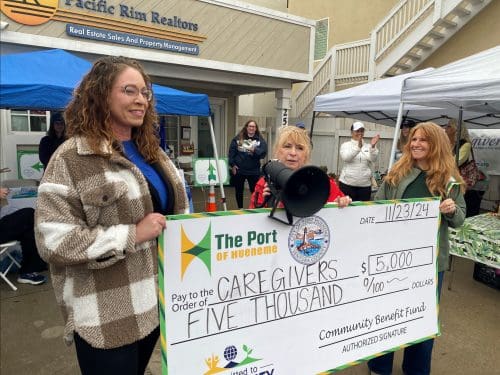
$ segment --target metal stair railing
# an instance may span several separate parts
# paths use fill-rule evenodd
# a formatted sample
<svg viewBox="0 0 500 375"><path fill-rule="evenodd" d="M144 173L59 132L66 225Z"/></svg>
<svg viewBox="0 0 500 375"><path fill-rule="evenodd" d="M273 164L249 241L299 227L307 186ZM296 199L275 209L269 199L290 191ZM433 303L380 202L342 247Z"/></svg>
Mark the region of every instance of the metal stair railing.
<svg viewBox="0 0 500 375"><path fill-rule="evenodd" d="M393 8L386 18L379 23L372 32L375 36L375 52L374 57L376 61L382 54L421 17L424 13L429 11L434 6L435 0L403 0Z"/></svg>
<svg viewBox="0 0 500 375"><path fill-rule="evenodd" d="M316 96L320 94L324 90L325 86L330 90L330 81L333 77L332 70L335 49L333 47L315 68L313 75L313 80L310 82L305 84L297 93L294 97L292 109L293 111L294 117L302 118L304 112L309 112L308 109Z"/></svg>
<svg viewBox="0 0 500 375"><path fill-rule="evenodd" d="M313 81L305 85L297 94L294 101L294 111L295 117L304 118L305 114L309 113L312 108L315 97L320 94L333 91L338 87L350 84L353 82L359 83L368 81L370 49L370 39L367 39L358 41L337 45L329 51L327 55L315 69L313 76Z"/></svg>
<svg viewBox="0 0 500 375"><path fill-rule="evenodd" d="M332 89L342 86L349 85L356 83L357 84L368 81L369 77L369 64L371 44L370 38L343 44L336 46L336 54L334 74L334 86Z"/></svg>

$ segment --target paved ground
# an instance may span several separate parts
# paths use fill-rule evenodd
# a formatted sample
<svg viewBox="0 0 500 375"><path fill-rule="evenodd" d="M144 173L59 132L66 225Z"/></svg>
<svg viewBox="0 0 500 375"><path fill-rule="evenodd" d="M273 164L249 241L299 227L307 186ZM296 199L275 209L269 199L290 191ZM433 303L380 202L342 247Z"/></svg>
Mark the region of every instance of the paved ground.
<svg viewBox="0 0 500 375"><path fill-rule="evenodd" d="M433 374L456 375L500 375L500 305L500 292L472 279L473 262L465 259L456 258L455 274L451 291L447 289L450 273L446 273L442 296L441 311L442 336L437 339L433 355ZM63 323L50 283L40 286L19 285L18 292L13 292L5 283L0 282L0 375L33 374L48 375L79 374L73 346L67 347L62 341ZM156 375L161 374L161 361L158 346L148 367L148 373ZM346 375L367 375L367 367L363 364L340 372ZM203 192L195 191L195 203L198 211L203 206ZM394 375L401 375L401 355L396 354ZM227 192L229 209L234 209L234 191L229 188Z"/></svg>

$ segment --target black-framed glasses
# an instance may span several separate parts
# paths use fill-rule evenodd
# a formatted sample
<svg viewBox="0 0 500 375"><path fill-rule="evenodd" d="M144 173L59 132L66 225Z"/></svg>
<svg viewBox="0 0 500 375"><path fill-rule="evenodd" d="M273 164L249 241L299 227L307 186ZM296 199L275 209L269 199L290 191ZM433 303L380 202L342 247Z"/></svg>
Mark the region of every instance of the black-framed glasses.
<svg viewBox="0 0 500 375"><path fill-rule="evenodd" d="M122 87L121 88L123 93L130 97L136 97L140 94L141 94L143 98L147 100L148 102L152 100L153 94L152 90L148 89L139 90L136 86L132 85L127 85Z"/></svg>

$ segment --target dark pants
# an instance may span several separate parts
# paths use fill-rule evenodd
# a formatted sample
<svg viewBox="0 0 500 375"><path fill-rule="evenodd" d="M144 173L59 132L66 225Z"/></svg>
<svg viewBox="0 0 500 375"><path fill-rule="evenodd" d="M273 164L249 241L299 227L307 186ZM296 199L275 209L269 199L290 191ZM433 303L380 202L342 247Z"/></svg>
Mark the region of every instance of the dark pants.
<svg viewBox="0 0 500 375"><path fill-rule="evenodd" d="M363 187L358 187L345 184L339 181L339 187L342 192L346 195L350 196L353 201L370 201L371 199L371 186Z"/></svg>
<svg viewBox="0 0 500 375"><path fill-rule="evenodd" d="M466 217L474 216L479 215L481 202L484 193L483 191L471 190L467 190L465 194L464 193L464 198L466 205Z"/></svg>
<svg viewBox="0 0 500 375"><path fill-rule="evenodd" d="M402 367L405 375L429 375L431 370L431 361L434 339L430 339L408 347L404 348L404 355ZM394 351L368 361L368 366L372 372L382 375L388 375L392 374ZM438 272L438 284L437 289L439 299L441 290L444 272Z"/></svg>
<svg viewBox="0 0 500 375"><path fill-rule="evenodd" d="M239 209L243 208L243 201L244 185L246 179L249 185L250 191L252 193L254 192L255 186L260 177L259 175L242 175L238 173L232 176L232 181L235 188L235 193L237 205Z"/></svg>
<svg viewBox="0 0 500 375"><path fill-rule="evenodd" d="M75 332L74 338L78 361L82 375L106 375L110 374L131 375L143 375L145 371L157 341L160 334L160 329L158 327L147 336L141 340L124 346L112 349L102 349L94 348L83 339Z"/></svg>
<svg viewBox="0 0 500 375"><path fill-rule="evenodd" d="M47 266L43 260L39 256L36 245L34 233L34 208L23 208L5 216L0 219L0 243L2 243L16 240L20 242L22 250L22 259L20 273L25 273L40 272L46 270Z"/></svg>

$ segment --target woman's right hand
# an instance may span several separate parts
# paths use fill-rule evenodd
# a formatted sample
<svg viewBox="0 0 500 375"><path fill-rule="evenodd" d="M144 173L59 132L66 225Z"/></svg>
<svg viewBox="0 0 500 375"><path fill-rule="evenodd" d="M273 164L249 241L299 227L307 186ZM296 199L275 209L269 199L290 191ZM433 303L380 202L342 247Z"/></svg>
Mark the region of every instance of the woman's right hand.
<svg viewBox="0 0 500 375"><path fill-rule="evenodd" d="M263 189L262 194L262 195L264 199L265 200L270 194L271 196L271 190L268 185L267 182L266 182Z"/></svg>
<svg viewBox="0 0 500 375"><path fill-rule="evenodd" d="M232 168L232 174L235 175L237 174L238 168L236 165L233 165Z"/></svg>
<svg viewBox="0 0 500 375"><path fill-rule="evenodd" d="M450 198L448 198L441 202L441 203L439 207L440 212L443 214L451 215L455 213L456 209L456 204L454 200Z"/></svg>
<svg viewBox="0 0 500 375"><path fill-rule="evenodd" d="M136 224L136 236L135 243L140 243L157 238L161 233L166 226L166 220L164 215L157 213L151 213L146 215L143 219Z"/></svg>

